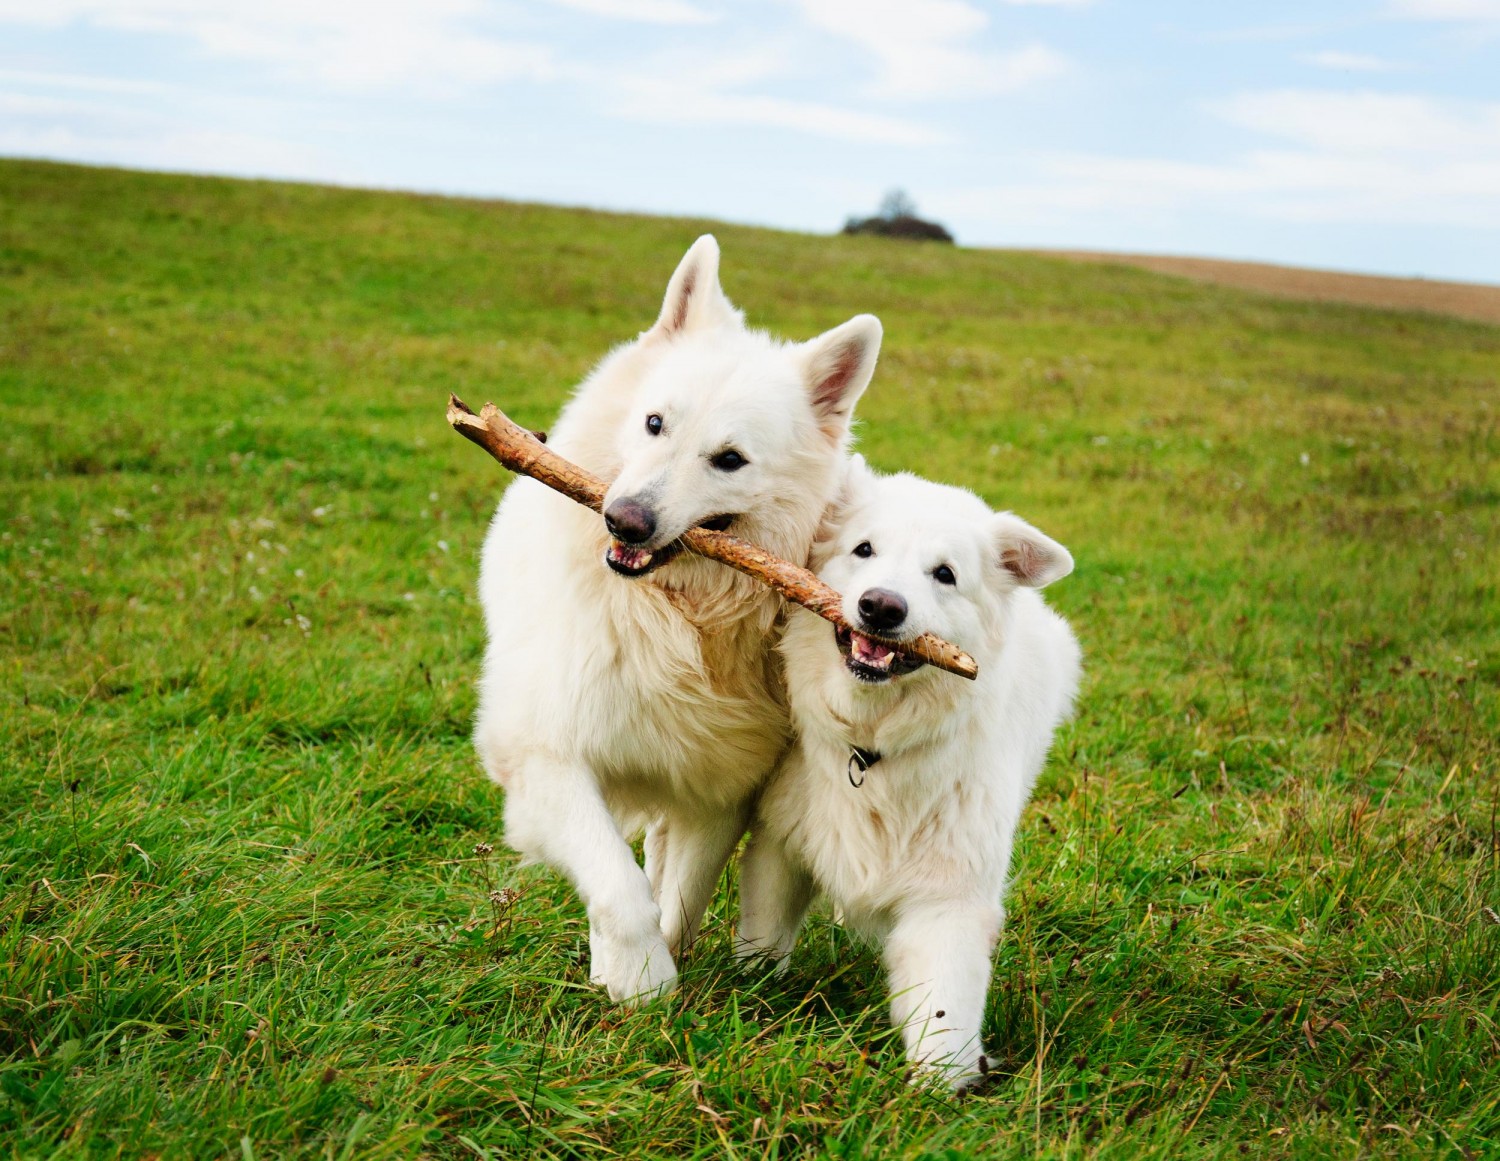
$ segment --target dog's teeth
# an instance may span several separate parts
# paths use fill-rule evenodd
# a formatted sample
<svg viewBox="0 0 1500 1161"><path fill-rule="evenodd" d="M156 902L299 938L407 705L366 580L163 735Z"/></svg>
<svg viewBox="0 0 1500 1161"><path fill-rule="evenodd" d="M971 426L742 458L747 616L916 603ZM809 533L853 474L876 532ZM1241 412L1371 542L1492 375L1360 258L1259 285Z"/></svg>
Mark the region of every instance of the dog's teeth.
<svg viewBox="0 0 1500 1161"><path fill-rule="evenodd" d="M895 658L895 650L889 645L855 633L851 640L853 654L862 663L872 668L889 669Z"/></svg>
<svg viewBox="0 0 1500 1161"><path fill-rule="evenodd" d="M634 570L642 569L649 565L653 557L653 553L644 550L634 549L618 544L611 545L609 554L612 559L627 568Z"/></svg>

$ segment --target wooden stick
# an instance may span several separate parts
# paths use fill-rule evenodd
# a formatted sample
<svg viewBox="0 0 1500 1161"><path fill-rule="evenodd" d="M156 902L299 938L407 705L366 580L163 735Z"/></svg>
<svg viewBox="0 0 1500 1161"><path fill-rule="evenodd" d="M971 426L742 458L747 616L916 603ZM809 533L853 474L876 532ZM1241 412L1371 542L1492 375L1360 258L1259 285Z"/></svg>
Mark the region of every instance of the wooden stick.
<svg viewBox="0 0 1500 1161"><path fill-rule="evenodd" d="M477 415L455 395L450 395L447 417L453 428L513 472L527 475L595 511L600 511L607 488L603 481L554 452L528 430L516 424L490 402ZM842 596L810 571L782 559L752 543L728 533L696 527L680 537L687 550L735 568L841 628L849 628L842 615ZM963 650L929 632L910 641L899 643L899 648L934 666L972 680L978 676L977 662Z"/></svg>

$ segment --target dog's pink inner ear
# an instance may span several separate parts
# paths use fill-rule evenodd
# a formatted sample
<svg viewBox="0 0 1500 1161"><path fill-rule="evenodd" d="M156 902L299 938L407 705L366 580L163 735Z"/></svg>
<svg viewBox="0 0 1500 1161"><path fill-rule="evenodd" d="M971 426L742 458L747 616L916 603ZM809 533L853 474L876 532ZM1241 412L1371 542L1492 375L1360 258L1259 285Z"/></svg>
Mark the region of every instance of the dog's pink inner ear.
<svg viewBox="0 0 1500 1161"><path fill-rule="evenodd" d="M996 516L998 527L997 539L1001 566L1021 584L1028 587L1041 588L1070 573L1073 567L1073 559L1067 549L1022 520L1007 513Z"/></svg>
<svg viewBox="0 0 1500 1161"><path fill-rule="evenodd" d="M866 315L855 318L809 343L806 368L810 401L824 433L831 439L839 440L847 431L853 406L868 384L873 373L882 335L880 324L873 316Z"/></svg>
<svg viewBox="0 0 1500 1161"><path fill-rule="evenodd" d="M1024 539L1004 544L1001 554L1002 566L1024 583L1039 575L1043 566L1041 555L1034 545Z"/></svg>
<svg viewBox="0 0 1500 1161"><path fill-rule="evenodd" d="M671 331L681 330L686 323L687 315L697 276L697 269L690 269L686 271L679 287L675 303L670 305L671 317L668 327Z"/></svg>
<svg viewBox="0 0 1500 1161"><path fill-rule="evenodd" d="M683 257L669 282L661 311L651 333L668 337L702 326L721 325L732 321L738 316L718 284L719 252L715 238L706 234L694 244Z"/></svg>
<svg viewBox="0 0 1500 1161"><path fill-rule="evenodd" d="M813 384L812 399L815 409L830 415L841 415L847 410L846 397L863 360L863 350L853 342L842 345L827 355L827 371L823 378Z"/></svg>

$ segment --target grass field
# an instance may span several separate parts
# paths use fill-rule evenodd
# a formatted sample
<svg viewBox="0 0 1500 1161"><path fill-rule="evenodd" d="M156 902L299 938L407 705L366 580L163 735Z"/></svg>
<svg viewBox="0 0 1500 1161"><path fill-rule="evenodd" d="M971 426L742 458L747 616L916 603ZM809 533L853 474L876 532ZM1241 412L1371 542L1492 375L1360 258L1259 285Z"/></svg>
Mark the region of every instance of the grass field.
<svg viewBox="0 0 1500 1161"><path fill-rule="evenodd" d="M1287 302L1126 270L1035 257L720 227L726 289L756 324L803 338L867 309L885 321L885 354L862 408L862 447L877 467L913 467L1016 509L1073 549L1079 570L1049 592L1085 644L1086 688L1027 813L987 1022L995 1083L961 1104L906 1086L874 954L816 918L784 979L742 978L728 953L733 910L727 881L675 999L626 1015L587 986L583 910L550 873L518 867L502 845L500 794L481 780L466 738L482 636L474 594L477 548L504 475L442 420L449 390L543 427L592 360L654 319L667 275L703 223L456 200L0 162L0 973L0 1148L6 1156L463 1157L1483 1157L1500 1155L1500 553L1500 328L1436 317Z"/></svg>

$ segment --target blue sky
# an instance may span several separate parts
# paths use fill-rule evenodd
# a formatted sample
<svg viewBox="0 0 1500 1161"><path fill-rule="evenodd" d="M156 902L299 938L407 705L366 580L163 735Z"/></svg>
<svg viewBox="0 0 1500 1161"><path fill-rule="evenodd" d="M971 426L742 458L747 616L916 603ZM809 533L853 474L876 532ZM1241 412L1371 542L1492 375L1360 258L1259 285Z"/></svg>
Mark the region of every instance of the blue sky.
<svg viewBox="0 0 1500 1161"><path fill-rule="evenodd" d="M1500 0L1346 0L1192 3L1113 0L100 0L0 0L0 154L449 192L676 213L829 232L898 185L967 244L1128 250L1260 259L1331 268L1500 282Z"/></svg>

